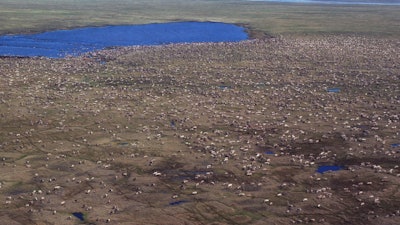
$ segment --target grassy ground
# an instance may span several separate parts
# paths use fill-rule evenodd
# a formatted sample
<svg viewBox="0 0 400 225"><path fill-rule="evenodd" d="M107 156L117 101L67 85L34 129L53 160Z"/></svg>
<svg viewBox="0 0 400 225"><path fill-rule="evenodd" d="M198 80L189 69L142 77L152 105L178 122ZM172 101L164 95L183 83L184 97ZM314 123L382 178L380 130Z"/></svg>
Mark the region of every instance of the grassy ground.
<svg viewBox="0 0 400 225"><path fill-rule="evenodd" d="M400 47L397 39L346 35L306 36L302 34L353 33L399 37L398 8L388 7L293 5L258 3L239 1L124 1L66 0L61 3L54 1L3 0L0 4L0 33L27 32L92 25L157 22L180 20L205 20L244 23L268 33L283 34L282 37L236 43L194 44L108 49L88 56L61 59L0 57L0 220L4 224L175 224L366 224L400 224L400 185L399 148L394 145L399 143L399 99ZM341 165L345 170L320 174L315 171L319 165ZM340 93L328 93L328 88L340 88ZM72 215L80 211L84 218L80 221Z"/></svg>
<svg viewBox="0 0 400 225"><path fill-rule="evenodd" d="M197 1L175 0L166 1L158 0L116 1L98 0L92 1L86 0L82 1L68 0L59 1L41 0L36 1L26 0L14 1L6 0L0 2L0 34L35 32L46 30L87 26L97 26L109 24L134 24L183 20L216 21L234 23L245 23L256 29L272 34L315 34L338 33L354 33L368 35L380 35L396 37L400 36L400 24L399 7L391 6L377 6L325 5L287 4L225 0L221 1L209 1L201 0Z"/></svg>
<svg viewBox="0 0 400 225"><path fill-rule="evenodd" d="M81 212L85 215L82 224L274 224L365 224L400 224L400 187L399 148L390 145L399 142L399 46L397 40L338 35L321 37L288 37L232 43L175 45L104 50L89 57L58 59L34 58L0 58L0 219L5 224L80 224L72 213ZM322 174L316 173L317 165L336 165L343 165L345 170ZM340 93L328 93L327 88L340 87ZM264 154L270 150L275 154Z"/></svg>

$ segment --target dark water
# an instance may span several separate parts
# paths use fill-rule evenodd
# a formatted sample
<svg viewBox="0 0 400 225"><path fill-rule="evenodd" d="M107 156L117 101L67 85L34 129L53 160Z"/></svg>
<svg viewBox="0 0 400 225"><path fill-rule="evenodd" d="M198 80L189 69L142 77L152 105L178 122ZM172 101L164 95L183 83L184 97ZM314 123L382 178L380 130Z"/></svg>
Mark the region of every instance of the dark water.
<svg viewBox="0 0 400 225"><path fill-rule="evenodd" d="M181 201L170 202L169 205L171 206L175 206L180 205L184 203L185 203L189 202L185 200L179 200Z"/></svg>
<svg viewBox="0 0 400 225"><path fill-rule="evenodd" d="M332 93L339 93L340 92L340 88L329 88L327 91L327 92Z"/></svg>
<svg viewBox="0 0 400 225"><path fill-rule="evenodd" d="M120 146L125 147L129 146L129 143L127 142L121 142L117 144Z"/></svg>
<svg viewBox="0 0 400 225"><path fill-rule="evenodd" d="M232 86L226 85L221 85L218 87L222 90L232 89Z"/></svg>
<svg viewBox="0 0 400 225"><path fill-rule="evenodd" d="M72 215L79 219L80 221L84 221L84 214L80 212L76 212L72 213Z"/></svg>
<svg viewBox="0 0 400 225"><path fill-rule="evenodd" d="M257 1L274 2L295 3L305 3L326 4L341 4L341 5L345 4L350 5L350 4L359 5L390 5L394 6L396 5L400 6L400 0L248 0L251 1Z"/></svg>
<svg viewBox="0 0 400 225"><path fill-rule="evenodd" d="M322 165L324 166L319 166L317 170L317 172L322 174L329 171L336 171L344 169L342 168L344 167L333 165Z"/></svg>
<svg viewBox="0 0 400 225"><path fill-rule="evenodd" d="M12 35L0 36L0 56L42 56L54 58L64 57L70 55L78 55L83 53L102 49L110 47L123 46L146 45L159 45L175 43L216 42L234 42L248 39L248 36L243 27L238 26L231 24L212 22L173 22L169 23L114 26L81 28L80 29L51 31L37 34L23 35Z"/></svg>

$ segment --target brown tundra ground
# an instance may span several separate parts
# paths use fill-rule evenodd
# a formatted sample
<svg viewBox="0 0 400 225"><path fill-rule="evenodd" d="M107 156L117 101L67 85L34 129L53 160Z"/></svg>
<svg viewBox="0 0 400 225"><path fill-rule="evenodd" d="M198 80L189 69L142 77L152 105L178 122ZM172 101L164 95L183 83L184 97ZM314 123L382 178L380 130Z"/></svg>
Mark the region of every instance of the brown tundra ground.
<svg viewBox="0 0 400 225"><path fill-rule="evenodd" d="M399 40L356 36L288 37L253 40L236 43L190 44L112 49L64 59L28 58L0 58L0 218L3 224L263 224L400 224L400 146L400 44ZM343 170L322 173L316 172L320 165L339 165Z"/></svg>

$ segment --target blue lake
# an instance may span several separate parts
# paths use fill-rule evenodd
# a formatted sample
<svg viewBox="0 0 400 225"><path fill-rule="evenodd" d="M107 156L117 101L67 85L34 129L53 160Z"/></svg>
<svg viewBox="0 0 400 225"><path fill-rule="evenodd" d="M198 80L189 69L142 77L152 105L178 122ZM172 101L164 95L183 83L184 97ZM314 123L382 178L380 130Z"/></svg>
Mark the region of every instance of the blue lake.
<svg viewBox="0 0 400 225"><path fill-rule="evenodd" d="M354 5L381 5L400 6L400 0L249 0L249 1L270 2L294 3L298 3L317 4L327 4Z"/></svg>
<svg viewBox="0 0 400 225"><path fill-rule="evenodd" d="M66 30L51 31L37 34L11 35L0 36L0 56L43 56L53 58L60 58L70 55L74 56L89 52L111 47L123 46L152 45L160 45L176 43L218 42L235 42L248 39L248 35L243 27L232 24L213 22L173 22L169 23L160 23L136 25L107 26L103 27L94 27Z"/></svg>

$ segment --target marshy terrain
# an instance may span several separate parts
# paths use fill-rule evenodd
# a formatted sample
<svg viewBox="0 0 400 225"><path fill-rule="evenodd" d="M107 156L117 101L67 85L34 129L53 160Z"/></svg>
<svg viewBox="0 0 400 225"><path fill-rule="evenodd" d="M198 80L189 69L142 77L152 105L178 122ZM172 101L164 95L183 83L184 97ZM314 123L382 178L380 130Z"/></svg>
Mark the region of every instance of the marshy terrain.
<svg viewBox="0 0 400 225"><path fill-rule="evenodd" d="M178 44L148 47L124 47L63 59L4 57L0 59L0 141L1 158L0 218L8 224L286 224L292 223L337 224L398 224L400 220L399 105L400 44L399 40L345 35L328 35L316 37L284 37L229 43Z"/></svg>
<svg viewBox="0 0 400 225"><path fill-rule="evenodd" d="M57 58L0 56L0 216L1 224L282 224L400 224L400 132L400 21L399 6L334 5L270 3L234 0L215 1L159 0L116 1L102 0L63 1L37 0L3 0L0 4L0 34L28 34L72 28L156 23L176 21L209 21L240 24L247 28L252 39L239 42L176 44L156 46L114 47L73 57Z"/></svg>

